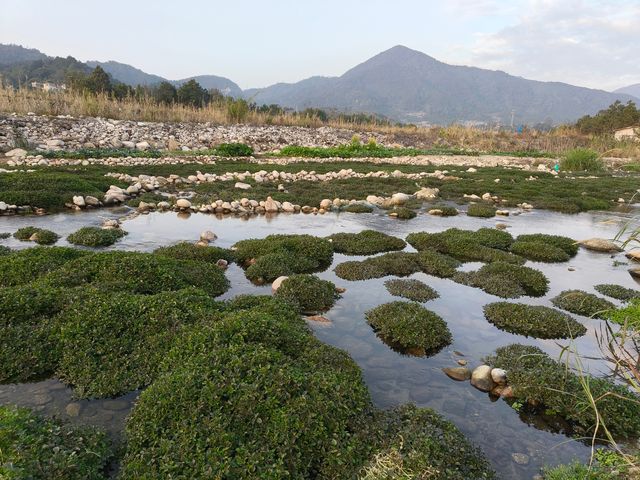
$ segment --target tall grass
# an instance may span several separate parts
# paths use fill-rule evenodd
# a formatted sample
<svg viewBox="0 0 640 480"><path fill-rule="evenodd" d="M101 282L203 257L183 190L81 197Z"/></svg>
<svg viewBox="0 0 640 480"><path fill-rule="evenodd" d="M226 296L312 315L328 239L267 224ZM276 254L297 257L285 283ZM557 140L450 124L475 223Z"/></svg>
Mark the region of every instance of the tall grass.
<svg viewBox="0 0 640 480"><path fill-rule="evenodd" d="M598 153L590 149L580 148L576 148L567 152L560 162L560 168L564 171L600 172L605 170L605 165Z"/></svg>

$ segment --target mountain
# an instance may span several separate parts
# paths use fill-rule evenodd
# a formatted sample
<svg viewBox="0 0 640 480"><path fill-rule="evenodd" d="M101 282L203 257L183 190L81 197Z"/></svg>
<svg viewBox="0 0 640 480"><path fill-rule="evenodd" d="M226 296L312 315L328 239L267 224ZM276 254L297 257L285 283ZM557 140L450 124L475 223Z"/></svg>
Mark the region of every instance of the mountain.
<svg viewBox="0 0 640 480"><path fill-rule="evenodd" d="M630 95L634 97L636 97L636 104L640 99L640 83L636 84L621 88L614 91L614 93L620 93Z"/></svg>
<svg viewBox="0 0 640 480"><path fill-rule="evenodd" d="M1 65L0 66L0 75L3 81L16 87L23 85L27 85L33 81L48 81L59 84L65 83L70 75L81 74L87 74L92 71L87 65L70 56L65 58L59 57L45 57L37 60Z"/></svg>
<svg viewBox="0 0 640 480"><path fill-rule="evenodd" d="M513 111L515 123L531 124L550 120L555 123L572 121L586 114L591 114L607 107L616 100L626 101L633 98L628 95L584 88L557 82L540 82L513 76L503 72L487 70L474 67L448 65L420 52L401 46L396 46L375 56L338 77L314 77L292 84L278 84L262 89L245 91L257 104L277 104L299 109L308 107L335 108L339 110L377 113L396 120L415 123L486 122L510 123Z"/></svg>
<svg viewBox="0 0 640 480"><path fill-rule="evenodd" d="M0 66L5 65L10 65L38 60L43 60L49 57L36 49L29 49L18 45L8 44L0 44Z"/></svg>
<svg viewBox="0 0 640 480"><path fill-rule="evenodd" d="M157 84L166 80L159 76L147 73L132 66L114 61L103 62L95 61L89 61L85 63L93 69L97 66L100 66L115 79L123 83L134 86L139 85L150 85Z"/></svg>
<svg viewBox="0 0 640 480"><path fill-rule="evenodd" d="M171 81L174 85L179 86L188 81L194 79L204 88L208 90L211 89L216 89L228 96L238 97L242 96L243 92L241 88L234 82L226 78L213 75L200 75L179 80Z"/></svg>

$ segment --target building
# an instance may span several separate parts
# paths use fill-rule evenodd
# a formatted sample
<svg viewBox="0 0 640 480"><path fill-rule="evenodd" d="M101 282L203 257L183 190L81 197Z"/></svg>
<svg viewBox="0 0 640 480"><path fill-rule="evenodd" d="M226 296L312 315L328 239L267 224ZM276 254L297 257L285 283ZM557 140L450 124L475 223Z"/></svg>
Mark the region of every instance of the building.
<svg viewBox="0 0 640 480"><path fill-rule="evenodd" d="M631 126L619 129L614 132L614 136L616 140L625 140L632 139L640 141L640 125L635 126Z"/></svg>
<svg viewBox="0 0 640 480"><path fill-rule="evenodd" d="M49 82L40 82L33 81L30 86L35 89L39 89L47 92L61 90L66 90L66 84L57 84Z"/></svg>

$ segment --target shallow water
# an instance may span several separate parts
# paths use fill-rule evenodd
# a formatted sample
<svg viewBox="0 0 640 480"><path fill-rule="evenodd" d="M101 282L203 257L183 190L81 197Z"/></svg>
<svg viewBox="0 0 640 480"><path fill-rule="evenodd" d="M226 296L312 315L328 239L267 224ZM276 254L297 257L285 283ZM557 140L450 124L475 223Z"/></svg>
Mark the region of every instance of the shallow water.
<svg viewBox="0 0 640 480"><path fill-rule="evenodd" d="M515 342L537 345L555 358L569 342L562 340L537 340L502 332L484 319L482 306L499 299L480 290L419 273L410 276L426 282L439 292L440 298L424 304L446 320L454 338L451 345L430 358L411 357L395 352L378 338L364 320L364 311L394 299L383 286L385 278L352 283L337 278L331 269L341 261L362 258L336 254L332 268L317 275L348 289L327 315L333 324L312 326L317 337L327 343L346 350L360 366L375 404L384 408L408 402L433 408L455 423L471 441L480 446L503 478L530 479L544 466L568 462L575 458L586 460L590 452L588 447L567 437L556 420L518 413L501 400L495 401L466 382L456 382L443 375L441 367L456 366L454 351L462 352L471 369L498 347ZM482 219L464 216L442 218L422 214L408 222L376 214L279 215L242 218L195 214L184 218L171 212L141 215L124 223L123 228L130 233L110 249L147 251L182 240L196 240L202 230L213 230L219 237L215 245L229 247L241 239L262 237L276 233L306 233L322 237L337 232L355 232L369 228L404 237L413 231L438 231L453 227L473 229L505 222L514 236L524 233L545 233L565 235L578 239L593 237L612 238L631 213L588 213L569 215L540 211L534 211L506 218ZM135 392L114 400L87 400L74 402L71 391L55 379L31 384L0 386L0 403L17 403L79 422L103 426L117 436L122 430L126 416L136 397ZM544 298L521 298L516 301L551 306L549 299L565 289L582 289L595 293L592 286L599 283L615 283L634 288L639 287L627 272L627 266L614 266L611 255L580 250L577 256L563 264L526 263L543 271L550 280L550 290ZM13 231L22 226L32 225L49 228L64 236L85 225L99 225L103 219L120 217L123 211L101 211L34 217L7 217L0 219L0 231ZM239 267L232 264L226 273L233 287L222 298L229 298L242 293L270 294L270 286L255 286L248 281ZM599 352L595 335L603 322L576 316L588 328L587 334L573 342L582 356L597 357ZM592 374L605 375L610 367L600 360L585 360L585 366ZM523 453L529 457L528 465L518 465L512 458L512 453ZM0 243L19 248L31 245L8 238ZM627 260L620 254L616 260Z"/></svg>

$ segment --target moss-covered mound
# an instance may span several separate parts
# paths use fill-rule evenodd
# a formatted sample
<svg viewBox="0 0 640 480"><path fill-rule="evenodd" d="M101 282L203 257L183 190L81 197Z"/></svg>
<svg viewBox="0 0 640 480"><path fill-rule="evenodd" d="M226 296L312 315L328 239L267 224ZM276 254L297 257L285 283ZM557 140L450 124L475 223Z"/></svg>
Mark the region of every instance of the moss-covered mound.
<svg viewBox="0 0 640 480"><path fill-rule="evenodd" d="M314 275L304 274L293 275L283 281L281 285L275 293L277 297L295 306L300 313L312 314L328 310L332 307L335 302L336 296L335 286L332 282L321 279Z"/></svg>
<svg viewBox="0 0 640 480"><path fill-rule="evenodd" d="M537 347L516 344L497 349L494 356L487 358L486 362L491 366L505 369L516 400L539 405L574 423L587 434L592 432L597 424L596 414L579 376L569 370L565 364L555 361ZM614 436L637 436L640 432L640 397L633 394L625 387L606 379L589 377L588 382L591 398L595 400L600 420Z"/></svg>
<svg viewBox="0 0 640 480"><path fill-rule="evenodd" d="M77 245L91 247L104 247L112 245L127 233L120 229L105 229L97 227L83 227L66 237L68 242Z"/></svg>
<svg viewBox="0 0 640 480"><path fill-rule="evenodd" d="M497 211L495 207L489 205L483 204L470 204L467 210L467 215L469 216L486 218L490 218L495 216Z"/></svg>
<svg viewBox="0 0 640 480"><path fill-rule="evenodd" d="M75 260L88 254L87 252L71 248L61 247L36 247L14 252L10 255L0 256L0 286L4 287L22 285L31 282L35 279L59 268L68 262Z"/></svg>
<svg viewBox="0 0 640 480"><path fill-rule="evenodd" d="M452 342L451 334L445 321L436 314L426 309L419 304L414 302L395 301L381 305L365 313L367 321L381 337L382 339L403 350L417 351L422 354L435 352Z"/></svg>
<svg viewBox="0 0 640 480"><path fill-rule="evenodd" d="M306 235L270 235L263 239L249 239L238 242L234 247L234 256L239 264L247 267L245 274L251 281L259 281L270 282L281 276L288 276L298 273L312 273L326 268L330 265L333 258L333 247L327 239Z"/></svg>
<svg viewBox="0 0 640 480"><path fill-rule="evenodd" d="M38 416L27 409L10 406L0 406L0 478L11 480L25 479L38 480L107 480L105 472L112 455L108 436L102 431L90 427L70 425L59 421Z"/></svg>
<svg viewBox="0 0 640 480"><path fill-rule="evenodd" d="M595 286L594 285L594 289L600 293L609 297L622 301L628 301L640 298L640 291L630 288L624 287L620 285L612 284L600 284Z"/></svg>
<svg viewBox="0 0 640 480"><path fill-rule="evenodd" d="M626 325L632 329L640 332L640 299L635 299L630 302L630 304L623 308L616 309L608 312L607 317L610 320L621 325Z"/></svg>
<svg viewBox="0 0 640 480"><path fill-rule="evenodd" d="M343 211L351 213L372 213L373 211L373 207L369 205L360 203L356 203L348 205L341 209Z"/></svg>
<svg viewBox="0 0 640 480"><path fill-rule="evenodd" d="M23 227L16 231L13 236L17 239L23 241L33 241L40 245L51 245L57 242L61 236L49 230L35 227Z"/></svg>
<svg viewBox="0 0 640 480"><path fill-rule="evenodd" d="M125 292L145 294L153 294L165 291L174 291L190 287L200 288L212 296L222 295L230 286L221 269L215 265L189 260L180 260L148 253L114 251L97 253L83 256L67 263L39 280L44 285L63 287L70 287L92 285L104 291Z"/></svg>
<svg viewBox="0 0 640 480"><path fill-rule="evenodd" d="M605 318L608 311L614 309L615 305L604 299L595 295L579 290L564 290L550 301L557 307L568 311L572 313L595 318Z"/></svg>
<svg viewBox="0 0 640 480"><path fill-rule="evenodd" d="M586 328L570 316L559 311L545 306L535 306L505 302L498 302L485 305L484 312L486 319L500 329L511 333L545 339L574 338L584 335Z"/></svg>
<svg viewBox="0 0 640 480"><path fill-rule="evenodd" d="M568 261L570 257L565 251L553 245L541 242L525 241L516 241L511 245L510 250L512 253L533 261L555 263Z"/></svg>
<svg viewBox="0 0 640 480"><path fill-rule="evenodd" d="M571 257L575 256L577 254L579 247L578 243L573 239L565 236L542 234L524 234L517 237L515 241L522 242L532 242L541 243L554 246L562 250Z"/></svg>
<svg viewBox="0 0 640 480"><path fill-rule="evenodd" d="M115 396L149 385L156 376L159 365L184 325L190 325L215 315L222 308L204 292L196 289L190 289L151 295L140 295L127 293L95 294L81 302L77 302L63 313L60 321L62 325L60 337L62 353L57 371L62 380L74 386L74 394L79 397L104 397Z"/></svg>
<svg viewBox="0 0 640 480"><path fill-rule="evenodd" d="M154 251L155 254L173 258L180 260L195 260L201 262L205 262L214 264L222 259L228 262L233 261L233 253L229 250L224 248L212 246L201 246L186 242L180 242L173 245L159 248Z"/></svg>
<svg viewBox="0 0 640 480"><path fill-rule="evenodd" d="M459 213L458 209L454 207L446 205L436 205L432 207L431 206L430 212L433 210L438 210L437 215L445 217L453 216L457 216Z"/></svg>
<svg viewBox="0 0 640 480"><path fill-rule="evenodd" d="M417 302L425 302L439 297L439 294L432 288L419 280L413 279L393 279L385 281L384 285L391 295L402 297Z"/></svg>
<svg viewBox="0 0 640 480"><path fill-rule="evenodd" d="M538 270L528 267L501 262L495 262L483 266L479 270L471 272L458 272L453 278L456 282L481 289L490 294L505 298L517 298L524 295L535 297L543 296L548 290L548 280L544 274Z"/></svg>
<svg viewBox="0 0 640 480"><path fill-rule="evenodd" d="M430 275L443 278L449 278L456 274L456 269L462 264L457 259L430 249L426 249L419 252L416 258L421 271Z"/></svg>
<svg viewBox="0 0 640 480"><path fill-rule="evenodd" d="M334 234L328 237L332 243L333 248L335 252L351 255L371 255L379 253L398 250L402 250L406 245L405 241L399 238L388 235L384 233L372 230L365 230L358 233L340 233Z"/></svg>
<svg viewBox="0 0 640 480"><path fill-rule="evenodd" d="M0 256L2 256L10 254L12 251L9 247L1 245L0 246Z"/></svg>
<svg viewBox="0 0 640 480"><path fill-rule="evenodd" d="M389 215L394 217L400 219L406 220L415 218L417 215L416 211L406 207L394 207L389 211Z"/></svg>
<svg viewBox="0 0 640 480"><path fill-rule="evenodd" d="M420 270L418 262L418 254L406 252L391 252L379 256L368 258L362 261L350 261L344 262L336 266L334 270L337 276L343 279L352 281L379 278L390 275L401 276L408 276Z"/></svg>

